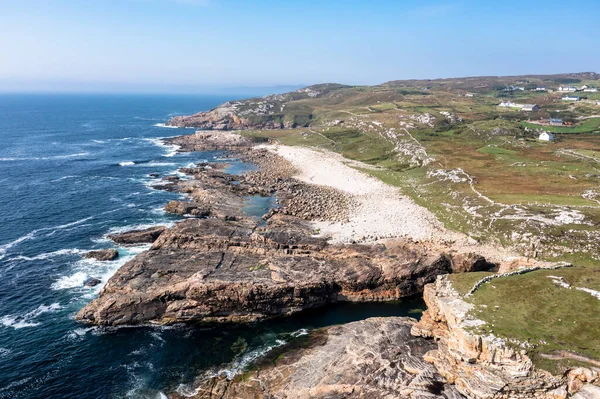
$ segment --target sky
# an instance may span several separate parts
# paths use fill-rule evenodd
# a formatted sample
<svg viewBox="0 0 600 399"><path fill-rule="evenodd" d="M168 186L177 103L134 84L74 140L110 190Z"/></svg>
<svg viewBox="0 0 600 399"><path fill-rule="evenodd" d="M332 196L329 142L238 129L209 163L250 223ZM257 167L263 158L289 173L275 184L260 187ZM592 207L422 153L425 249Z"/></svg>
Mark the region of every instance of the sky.
<svg viewBox="0 0 600 399"><path fill-rule="evenodd" d="M0 0L0 91L103 91L208 92L243 87L267 87L281 85L305 85L327 82L351 84L375 84L398 79L600 71L600 0L545 1L399 0L303 0Z"/></svg>

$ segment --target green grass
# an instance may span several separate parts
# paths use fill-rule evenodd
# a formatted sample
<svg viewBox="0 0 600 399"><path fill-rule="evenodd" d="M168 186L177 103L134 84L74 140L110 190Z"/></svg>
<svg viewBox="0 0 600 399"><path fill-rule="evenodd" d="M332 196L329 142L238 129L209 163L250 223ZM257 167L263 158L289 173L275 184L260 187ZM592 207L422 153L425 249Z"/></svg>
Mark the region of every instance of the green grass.
<svg viewBox="0 0 600 399"><path fill-rule="evenodd" d="M498 337L513 338L535 345L535 349L529 352L538 366L542 366L552 372L558 372L561 364L543 359L538 354L551 353L558 350L567 350L596 359L600 359L600 346L597 341L600 336L600 318L596 317L600 309L600 300L586 292L556 286L548 276L561 276L573 287L584 287L600 291L600 268L575 267L566 269L538 271L522 275L500 278L485 284L466 300L476 305L472 315L485 321L486 325L477 328L476 332L483 334L492 333ZM459 291L463 292L476 278L468 275L452 275L452 280ZM558 368L552 370L553 365Z"/></svg>
<svg viewBox="0 0 600 399"><path fill-rule="evenodd" d="M527 127L531 129L540 129L554 133L561 134L588 133L596 132L600 133L600 118L589 118L571 127L567 126L543 126L527 122L519 122L523 127Z"/></svg>
<svg viewBox="0 0 600 399"><path fill-rule="evenodd" d="M500 147L487 145L489 146L482 147L476 150L479 151L477 152L493 155L516 155L518 152L514 150L511 150Z"/></svg>

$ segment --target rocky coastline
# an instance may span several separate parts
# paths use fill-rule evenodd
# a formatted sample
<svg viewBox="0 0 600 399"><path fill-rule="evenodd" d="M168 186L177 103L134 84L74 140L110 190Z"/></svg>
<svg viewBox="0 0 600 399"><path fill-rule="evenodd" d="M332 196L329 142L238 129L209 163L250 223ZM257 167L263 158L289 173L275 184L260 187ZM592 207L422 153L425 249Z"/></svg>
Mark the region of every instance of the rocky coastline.
<svg viewBox="0 0 600 399"><path fill-rule="evenodd" d="M576 370L565 376L555 376L534 367L525 350L519 351L496 338L477 336L468 329L475 321L466 317L470 307L449 285L445 274L486 270L493 266L475 251L458 250L449 242L416 240L406 237L365 242L336 243L316 228L322 220L344 224L352 217L353 197L333 187L313 184L295 178L296 167L281 157L232 132L204 132L168 139L168 143L179 146L179 151L224 150L239 159L257 165L260 169L240 175L229 174L222 163L204 163L180 170L187 178L171 176L157 181L154 188L186 194L187 199L168 202L164 211L186 217L171 228L159 227L143 231L127 232L110 238L123 244L152 243L151 249L139 255L120 268L91 303L75 316L82 322L104 326L163 324L186 322L205 324L244 323L285 316L307 309L342 301L369 302L394 300L423 293L428 309L420 321L406 318L375 318L313 331L300 345L285 346L275 360L259 362L251 370L230 380L221 376L200 375L194 393L184 397L205 398L397 398L586 398L586 392L595 392L598 374L594 369ZM275 198L277 204L260 218L248 216L243 210L248 199L255 196Z"/></svg>
<svg viewBox="0 0 600 399"><path fill-rule="evenodd" d="M260 165L260 170L238 175L227 174L221 164L203 164L180 170L191 179L171 177L156 184L157 189L185 193L189 199L169 202L165 207L165 211L188 217L171 228L158 227L150 230L125 233L111 238L119 243L153 242L152 247L120 268L104 287L97 298L78 313L77 319L93 324L113 326L151 323L164 324L180 322L215 323L230 322L249 322L291 314L309 308L342 301L364 302L393 300L418 294L439 275L459 271L469 271L488 267L484 258L470 253L450 253L446 247L404 239L372 245L356 244L332 244L311 225L311 221L328 220L343 222L348 218L349 198L333 188L307 184L293 179L294 168L278 156L263 149L255 149L248 141L235 139L237 150L232 150L230 134L222 136L223 147L214 147L215 140L209 139L210 148L226 149L245 161ZM249 217L243 213L244 202L251 196L276 196L278 204L260 219ZM207 133L201 133L175 139L182 151L194 151L206 145Z"/></svg>

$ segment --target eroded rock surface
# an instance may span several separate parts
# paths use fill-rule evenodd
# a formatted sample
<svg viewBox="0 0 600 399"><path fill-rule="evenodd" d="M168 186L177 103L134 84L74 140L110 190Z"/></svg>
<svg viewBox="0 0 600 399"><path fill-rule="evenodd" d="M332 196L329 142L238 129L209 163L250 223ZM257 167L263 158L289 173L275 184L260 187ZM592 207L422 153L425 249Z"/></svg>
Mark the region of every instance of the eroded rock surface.
<svg viewBox="0 0 600 399"><path fill-rule="evenodd" d="M433 281L437 275L451 271L451 259L447 255L407 242L390 246L328 245L325 239L312 237L305 222L292 216L274 215L264 228L258 228L248 220L235 221L219 219L189 219L164 232L157 240L150 251L141 254L126 264L109 280L97 299L80 311L76 318L95 324L108 325L136 324L150 322L165 323L187 321L214 322L245 322L294 313L303 309L340 301L379 301L396 299L419 293L425 284Z"/></svg>
<svg viewBox="0 0 600 399"><path fill-rule="evenodd" d="M411 336L410 329L416 320L408 318L390 317L369 319L314 331L303 348L271 354L253 370L231 380L221 377L203 379L191 397L197 399L236 399L240 398L273 399L376 398L380 399L413 398L439 398L458 399L463 397L438 374L433 366L422 360L422 356L436 347L433 342ZM181 398L177 394L172 398Z"/></svg>
<svg viewBox="0 0 600 399"><path fill-rule="evenodd" d="M85 254L83 257L87 259L94 259L100 261L109 261L117 259L119 255L118 251L114 249L105 249L103 250L97 250L91 251Z"/></svg>
<svg viewBox="0 0 600 399"><path fill-rule="evenodd" d="M151 228L140 230L134 230L119 234L108 235L108 238L117 243L127 245L131 245L143 243L153 243L163 232L168 229L164 226L156 226Z"/></svg>
<svg viewBox="0 0 600 399"><path fill-rule="evenodd" d="M428 308L419 322L412 327L412 335L428 338L435 338L439 347L427 353L424 358L433 364L440 374L456 386L459 392L469 398L529 398L562 399L574 394L585 386L587 387L580 397L584 398L589 393L598 390L589 383L598 383L598 374L592 370L577 368L568 372L566 376L555 376L545 371L536 368L524 349L517 349L505 340L491 335L482 336L472 332L472 327L477 325L478 321L468 314L474 306L464 301L452 287L446 276L439 276L434 284L427 285L424 290L424 298Z"/></svg>

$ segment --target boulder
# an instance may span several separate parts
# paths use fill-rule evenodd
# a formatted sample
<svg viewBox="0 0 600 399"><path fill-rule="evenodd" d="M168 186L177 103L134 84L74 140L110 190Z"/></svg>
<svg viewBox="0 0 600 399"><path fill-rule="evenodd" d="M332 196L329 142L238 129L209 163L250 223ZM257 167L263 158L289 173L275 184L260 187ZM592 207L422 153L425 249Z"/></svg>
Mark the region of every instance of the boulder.
<svg viewBox="0 0 600 399"><path fill-rule="evenodd" d="M92 287L96 286L101 283L101 280L97 278L92 277L88 277L83 283L84 286L88 287Z"/></svg>
<svg viewBox="0 0 600 399"><path fill-rule="evenodd" d="M118 251L114 249L105 249L103 250L97 250L91 251L85 254L83 257L87 259L94 259L100 261L111 261L117 259L119 255Z"/></svg>
<svg viewBox="0 0 600 399"><path fill-rule="evenodd" d="M123 233L110 235L109 234L108 238L117 243L127 245L131 245L143 243L153 243L167 228L164 226L157 226L146 229L140 230L134 230Z"/></svg>

